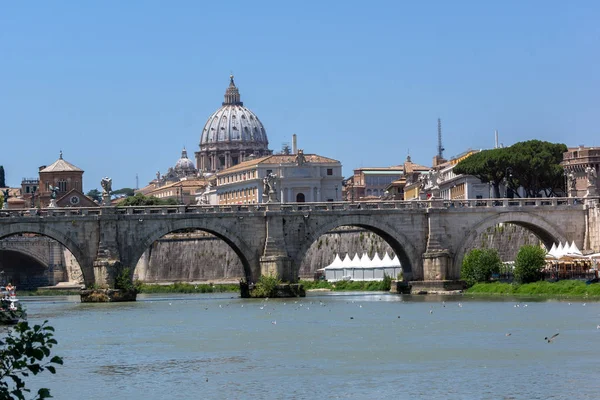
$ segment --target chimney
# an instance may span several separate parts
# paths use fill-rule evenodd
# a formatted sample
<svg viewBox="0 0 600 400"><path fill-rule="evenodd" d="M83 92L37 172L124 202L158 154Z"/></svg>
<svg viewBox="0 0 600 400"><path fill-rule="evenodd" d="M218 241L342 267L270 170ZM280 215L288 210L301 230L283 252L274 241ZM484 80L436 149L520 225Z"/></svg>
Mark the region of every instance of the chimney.
<svg viewBox="0 0 600 400"><path fill-rule="evenodd" d="M39 167L38 170L39 171L41 171L46 168L46 165L43 165Z"/></svg>
<svg viewBox="0 0 600 400"><path fill-rule="evenodd" d="M293 134L292 141L292 154L297 154L297 135L295 134Z"/></svg>

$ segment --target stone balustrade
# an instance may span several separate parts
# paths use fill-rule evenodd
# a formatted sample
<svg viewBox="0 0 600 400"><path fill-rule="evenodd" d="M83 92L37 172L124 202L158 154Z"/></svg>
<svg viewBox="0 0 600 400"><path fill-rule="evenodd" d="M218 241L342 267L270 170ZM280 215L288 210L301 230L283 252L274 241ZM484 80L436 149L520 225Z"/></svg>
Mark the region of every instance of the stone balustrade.
<svg viewBox="0 0 600 400"><path fill-rule="evenodd" d="M300 212L339 211L348 212L366 210L422 210L432 208L475 208L498 207L538 207L581 206L585 201L594 200L597 204L600 199L566 198L553 197L546 198L483 199L451 200L436 199L432 200L390 201L297 203L275 203L232 205L190 205L109 207L79 208L56 208L0 210L0 217L68 217L110 215L157 215L180 214L196 214L278 212L291 213Z"/></svg>

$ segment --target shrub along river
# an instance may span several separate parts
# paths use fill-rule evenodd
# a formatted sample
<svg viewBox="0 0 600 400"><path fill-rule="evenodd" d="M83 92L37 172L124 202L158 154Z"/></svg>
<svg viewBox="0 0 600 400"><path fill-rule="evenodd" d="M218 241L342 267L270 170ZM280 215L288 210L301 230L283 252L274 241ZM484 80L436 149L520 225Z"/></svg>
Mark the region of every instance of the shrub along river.
<svg viewBox="0 0 600 400"><path fill-rule="evenodd" d="M236 294L168 295L140 295L138 302L115 304L81 304L76 296L24 298L31 324L47 320L56 328L53 354L63 356L65 366L58 366L56 375L44 373L27 381L30 388L48 387L56 399L185 399L200 398L223 399L366 399L389 398L466 399L596 399L600 390L598 367L600 350L600 303L579 301L539 301L507 298L485 299L462 296L403 296L384 293L311 293L304 299L241 300ZM559 333L551 344L543 339Z"/></svg>

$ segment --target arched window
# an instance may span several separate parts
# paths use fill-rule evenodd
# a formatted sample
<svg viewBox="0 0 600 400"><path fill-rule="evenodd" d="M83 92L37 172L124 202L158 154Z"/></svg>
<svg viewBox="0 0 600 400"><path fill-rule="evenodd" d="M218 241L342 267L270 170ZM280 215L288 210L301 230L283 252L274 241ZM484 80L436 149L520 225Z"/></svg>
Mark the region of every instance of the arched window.
<svg viewBox="0 0 600 400"><path fill-rule="evenodd" d="M296 196L296 202L301 203L305 202L305 195L302 193L298 193Z"/></svg>

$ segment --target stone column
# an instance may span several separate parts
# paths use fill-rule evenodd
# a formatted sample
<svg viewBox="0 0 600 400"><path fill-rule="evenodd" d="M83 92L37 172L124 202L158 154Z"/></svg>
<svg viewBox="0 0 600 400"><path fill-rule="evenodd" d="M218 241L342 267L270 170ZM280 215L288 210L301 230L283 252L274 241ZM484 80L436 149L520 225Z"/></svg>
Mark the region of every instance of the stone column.
<svg viewBox="0 0 600 400"><path fill-rule="evenodd" d="M266 227L267 233L263 255L260 259L261 271L261 275L268 276L277 276L284 282L297 282L297 275L292 269L292 261L287 252L284 240L283 221L281 216L267 215Z"/></svg>

